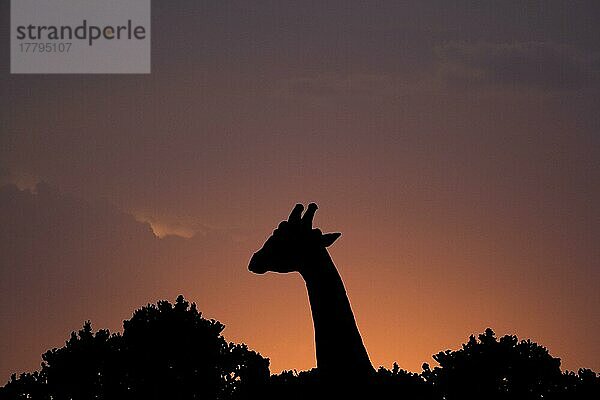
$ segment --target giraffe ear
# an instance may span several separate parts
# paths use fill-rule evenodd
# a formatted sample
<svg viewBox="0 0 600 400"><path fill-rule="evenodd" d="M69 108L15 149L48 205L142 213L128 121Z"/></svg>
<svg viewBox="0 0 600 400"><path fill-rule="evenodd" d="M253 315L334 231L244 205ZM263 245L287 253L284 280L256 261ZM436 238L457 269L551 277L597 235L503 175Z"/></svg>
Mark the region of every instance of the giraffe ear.
<svg viewBox="0 0 600 400"><path fill-rule="evenodd" d="M324 247L328 247L332 245L341 235L341 233L337 232L335 233L327 233L322 235L321 238L321 243Z"/></svg>

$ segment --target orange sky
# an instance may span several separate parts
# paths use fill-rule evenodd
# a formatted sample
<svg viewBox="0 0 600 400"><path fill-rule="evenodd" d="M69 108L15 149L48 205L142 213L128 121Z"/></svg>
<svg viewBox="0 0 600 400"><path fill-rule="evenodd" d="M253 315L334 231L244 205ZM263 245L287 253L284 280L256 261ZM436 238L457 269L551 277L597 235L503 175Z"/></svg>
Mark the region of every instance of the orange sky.
<svg viewBox="0 0 600 400"><path fill-rule="evenodd" d="M350 2L302 5L282 1L251 6L245 2L178 2L153 3L152 75L9 75L8 61L0 63L0 381L11 373L38 368L42 351L60 345L89 318L95 328L118 330L136 307L182 293L209 317L223 321L228 340L242 341L271 359L271 372L314 367L313 331L305 289L299 275L251 275L246 263L296 202L318 202L317 227L344 233L331 252L344 280L365 344L374 364L416 371L438 351L459 347L469 336L491 326L499 335L514 334L543 344L570 369L585 367L600 370L599 267L600 176L598 7L594 4L511 7L507 4L447 7L444 2L386 3L375 6ZM8 36L8 1L0 4L0 37Z"/></svg>

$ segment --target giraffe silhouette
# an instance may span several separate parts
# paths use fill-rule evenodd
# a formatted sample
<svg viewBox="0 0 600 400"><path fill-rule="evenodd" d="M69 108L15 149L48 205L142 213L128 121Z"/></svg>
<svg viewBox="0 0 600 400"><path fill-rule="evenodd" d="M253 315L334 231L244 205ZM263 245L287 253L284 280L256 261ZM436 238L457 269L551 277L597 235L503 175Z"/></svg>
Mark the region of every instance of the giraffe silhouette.
<svg viewBox="0 0 600 400"><path fill-rule="evenodd" d="M317 368L318 373L323 381L331 382L352 380L356 383L365 382L375 373L358 329L343 282L327 250L342 233L323 233L318 229L312 229L312 221L318 206L311 202L302 216L304 208L302 204L297 204L293 209L287 221L282 221L265 243L252 257L248 267L251 272L262 274L269 271L280 273L299 272L306 284L314 325Z"/></svg>

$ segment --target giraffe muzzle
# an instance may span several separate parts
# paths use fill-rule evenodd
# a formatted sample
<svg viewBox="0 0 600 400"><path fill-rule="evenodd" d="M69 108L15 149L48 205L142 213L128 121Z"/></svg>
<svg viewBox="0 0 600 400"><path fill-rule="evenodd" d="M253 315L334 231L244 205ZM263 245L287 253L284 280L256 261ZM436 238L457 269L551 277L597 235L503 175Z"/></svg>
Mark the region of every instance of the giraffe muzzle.
<svg viewBox="0 0 600 400"><path fill-rule="evenodd" d="M265 264L260 261L260 255L257 251L257 253L254 253L250 260L248 268L251 272L258 274L263 274L267 272L267 267L266 269Z"/></svg>

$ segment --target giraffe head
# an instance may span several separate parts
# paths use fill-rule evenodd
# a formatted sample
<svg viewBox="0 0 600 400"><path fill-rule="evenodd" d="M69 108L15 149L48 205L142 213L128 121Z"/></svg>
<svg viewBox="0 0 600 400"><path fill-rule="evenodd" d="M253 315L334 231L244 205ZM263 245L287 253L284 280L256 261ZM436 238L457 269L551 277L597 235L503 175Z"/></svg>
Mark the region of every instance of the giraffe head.
<svg viewBox="0 0 600 400"><path fill-rule="evenodd" d="M302 213L304 208L302 204L297 204L292 211L287 221L282 221L265 243L252 257L248 267L251 272L262 274L269 271L281 273L294 272L302 272L312 254L331 245L342 233L330 233L324 234L318 229L312 229L312 221L317 208L316 204L310 203L303 216Z"/></svg>

